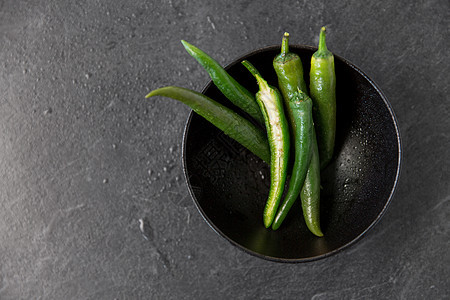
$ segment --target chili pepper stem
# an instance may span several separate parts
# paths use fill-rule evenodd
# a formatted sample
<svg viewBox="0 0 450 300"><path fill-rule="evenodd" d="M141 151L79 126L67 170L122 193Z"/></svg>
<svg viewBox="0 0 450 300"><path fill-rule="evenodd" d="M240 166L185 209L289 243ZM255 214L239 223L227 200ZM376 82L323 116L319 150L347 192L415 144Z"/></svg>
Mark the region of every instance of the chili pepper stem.
<svg viewBox="0 0 450 300"><path fill-rule="evenodd" d="M319 40L318 51L323 52L327 52L328 50L326 44L326 28L325 26L321 28Z"/></svg>
<svg viewBox="0 0 450 300"><path fill-rule="evenodd" d="M289 33L287 32L285 32L282 41L281 50L281 54L284 58L289 52Z"/></svg>

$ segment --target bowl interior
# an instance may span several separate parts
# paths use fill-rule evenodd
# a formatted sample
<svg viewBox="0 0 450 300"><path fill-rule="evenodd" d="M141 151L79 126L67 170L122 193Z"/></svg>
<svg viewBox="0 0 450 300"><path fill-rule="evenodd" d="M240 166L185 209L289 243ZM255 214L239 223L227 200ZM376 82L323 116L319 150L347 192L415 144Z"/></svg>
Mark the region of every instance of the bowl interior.
<svg viewBox="0 0 450 300"><path fill-rule="evenodd" d="M324 257L341 249L357 240L379 220L392 196L397 182L400 163L400 141L395 117L385 97L368 77L349 62L335 55L335 64L337 80L337 126L335 155L333 161L321 174L321 224L325 237L319 238L310 233L305 225L299 201L295 203L281 227L276 231L263 227L262 216L270 185L269 166L195 113L191 113L185 129L183 152L184 169L191 194L202 216L215 231L240 248L255 255L272 260L291 262L305 261ZM240 62L247 58L271 85L277 86L277 78L272 66L272 59L280 52L280 47L273 46L255 51L238 59L227 67L228 72L239 82L252 92L258 91L255 80ZM290 49L301 57L307 82L311 56L316 49L311 47L291 45ZM236 110L211 82L205 88L202 93Z"/></svg>

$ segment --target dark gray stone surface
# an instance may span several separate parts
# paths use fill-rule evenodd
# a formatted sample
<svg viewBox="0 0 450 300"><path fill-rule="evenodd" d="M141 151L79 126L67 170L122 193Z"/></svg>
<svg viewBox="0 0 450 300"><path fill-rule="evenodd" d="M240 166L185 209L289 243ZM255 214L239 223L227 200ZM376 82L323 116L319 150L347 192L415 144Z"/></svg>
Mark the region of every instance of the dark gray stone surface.
<svg viewBox="0 0 450 300"><path fill-rule="evenodd" d="M448 1L277 1L103 1L34 1L0 0L0 299L237 299L448 299L450 271L450 207L449 64L448 59L450 6ZM188 193L182 172L181 141L184 125L190 110L180 103L162 98L146 101L143 96L152 89L167 85L177 85L200 90L208 80L206 73L184 50L179 41L185 39L209 52L223 65L255 48L279 43L282 32L290 31L292 43L315 45L321 25L328 25L329 49L356 64L377 82L390 101L397 115L403 140L403 166L397 193L381 222L361 241L341 253L319 261L302 264L280 264L253 257L235 248L211 230L198 213Z"/></svg>

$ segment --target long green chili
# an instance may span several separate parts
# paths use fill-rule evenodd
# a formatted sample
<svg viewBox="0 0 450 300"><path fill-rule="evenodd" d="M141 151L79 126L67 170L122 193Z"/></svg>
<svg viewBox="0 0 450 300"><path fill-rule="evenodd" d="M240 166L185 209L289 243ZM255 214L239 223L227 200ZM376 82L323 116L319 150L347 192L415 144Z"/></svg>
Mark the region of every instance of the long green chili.
<svg viewBox="0 0 450 300"><path fill-rule="evenodd" d="M317 236L322 237L323 235L320 225L320 168L319 155L315 132L313 129L312 148L312 155L310 164L304 184L300 193L301 200L303 213L305 222L310 231Z"/></svg>
<svg viewBox="0 0 450 300"><path fill-rule="evenodd" d="M266 162L270 163L271 154L266 135L263 131L249 121L225 106L200 93L184 88L173 86L168 86L151 91L145 98L156 96L163 96L177 100L191 107L197 113L203 117L226 134L238 142Z"/></svg>
<svg viewBox="0 0 450 300"><path fill-rule="evenodd" d="M183 40L181 42L189 54L193 57L203 66L210 76L212 80L219 90L235 105L240 108L262 125L264 122L263 116L253 94L251 93L234 79L217 61L200 49Z"/></svg>
<svg viewBox="0 0 450 300"><path fill-rule="evenodd" d="M266 229L271 226L282 196L286 179L290 145L288 123L284 114L282 96L276 88L269 86L256 69L249 61L242 61L243 65L249 70L256 79L260 90L256 93L256 99L262 111L265 121L271 154L271 182L268 199L265 206L263 218Z"/></svg>
<svg viewBox="0 0 450 300"><path fill-rule="evenodd" d="M272 229L278 229L295 201L298 197L301 189L304 184L306 178L312 155L313 133L314 129L312 117L312 100L300 90L289 99L289 110L292 117L291 129L294 138L295 154L295 158L288 190L272 225Z"/></svg>
<svg viewBox="0 0 450 300"><path fill-rule="evenodd" d="M335 139L336 125L336 81L334 61L334 56L327 48L325 39L326 31L325 27L321 27L320 38L318 50L314 53L311 59L310 82L310 95L313 102L313 114L317 136L321 169L325 168L329 163L333 156Z"/></svg>

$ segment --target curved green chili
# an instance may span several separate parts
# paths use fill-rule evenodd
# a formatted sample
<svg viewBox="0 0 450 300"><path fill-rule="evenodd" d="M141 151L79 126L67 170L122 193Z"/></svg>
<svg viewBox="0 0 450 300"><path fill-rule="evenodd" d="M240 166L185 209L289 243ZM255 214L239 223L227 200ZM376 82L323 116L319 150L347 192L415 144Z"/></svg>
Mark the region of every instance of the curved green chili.
<svg viewBox="0 0 450 300"><path fill-rule="evenodd" d="M257 103L256 103L254 95L240 84L232 77L228 73L219 63L203 51L183 40L181 42L189 54L193 57L203 66L210 76L212 80L219 90L235 105L240 108L261 124L264 124L264 119Z"/></svg>
<svg viewBox="0 0 450 300"><path fill-rule="evenodd" d="M177 100L191 107L197 113L203 117L226 134L238 142L266 162L269 163L271 157L270 150L266 135L263 131L249 121L225 106L200 93L184 88L172 86L168 86L151 91L145 98L156 96L163 96Z"/></svg>
<svg viewBox="0 0 450 300"><path fill-rule="evenodd" d="M272 225L272 229L278 229L295 201L298 197L301 189L304 184L305 180L312 156L313 132L314 130L312 116L312 101L307 95L300 90L289 99L288 108L292 117L291 128L293 132L295 151L295 158L288 190L281 206Z"/></svg>
<svg viewBox="0 0 450 300"><path fill-rule="evenodd" d="M313 130L312 147L312 155L311 160L306 177L303 187L300 193L302 208L305 222L308 228L311 232L317 236L322 237L323 235L320 226L320 169L319 152L316 140L315 130Z"/></svg>
<svg viewBox="0 0 450 300"><path fill-rule="evenodd" d="M289 52L288 45L288 40L289 34L285 33L282 42L281 53L274 58L273 65L278 77L279 87L283 94L286 108L289 119L290 126L293 131L295 143L295 159L288 191L284 200L274 220L272 227L275 230L279 228L299 194L301 199L304 218L307 225L311 232L318 236L323 236L320 227L320 178L319 157L315 132L312 117L312 101L306 94L306 84L303 77L303 70L300 58L295 54ZM296 105L297 96L308 100ZM304 134L301 132L307 128ZM305 144L300 143L304 140Z"/></svg>
<svg viewBox="0 0 450 300"><path fill-rule="evenodd" d="M284 114L282 98L277 89L268 85L268 84L261 76L254 66L248 61L241 62L252 74L256 79L260 90L256 93L256 99L262 111L265 121L271 154L271 182L269 194L264 211L263 219L265 227L268 228L272 223L274 218L281 198L283 193L286 178L289 154L289 149L290 145L288 124Z"/></svg>
<svg viewBox="0 0 450 300"><path fill-rule="evenodd" d="M314 53L311 59L310 82L310 95L313 101L313 115L317 133L317 139L319 151L321 169L327 166L332 158L334 149L336 126L336 97L335 93L336 85L336 81L334 61L334 55L326 48L325 33L325 27L321 27L320 38L318 50Z"/></svg>

